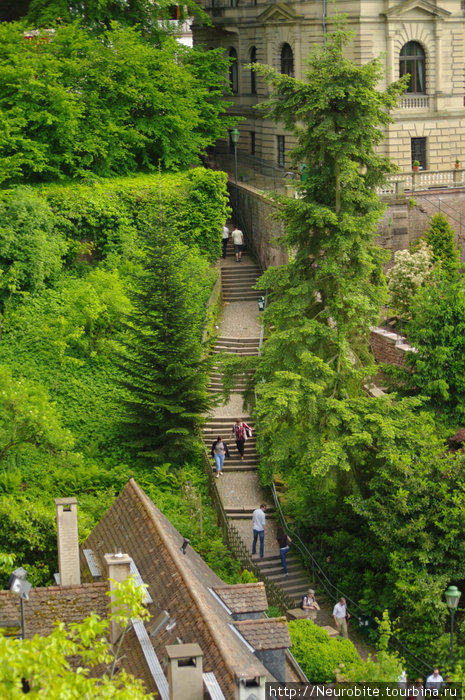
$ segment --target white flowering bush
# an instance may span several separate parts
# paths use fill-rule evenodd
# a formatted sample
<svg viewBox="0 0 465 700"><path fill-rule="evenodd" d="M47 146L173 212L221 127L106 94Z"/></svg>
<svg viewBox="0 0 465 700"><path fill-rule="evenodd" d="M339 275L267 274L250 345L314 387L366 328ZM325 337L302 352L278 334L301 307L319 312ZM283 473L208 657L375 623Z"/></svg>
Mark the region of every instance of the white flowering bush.
<svg viewBox="0 0 465 700"><path fill-rule="evenodd" d="M403 319L411 319L410 306L417 289L426 283L430 276L433 263L433 250L426 242L422 240L415 251L411 253L406 250L396 251L394 255L395 265L387 272L388 280L388 286L391 304Z"/></svg>

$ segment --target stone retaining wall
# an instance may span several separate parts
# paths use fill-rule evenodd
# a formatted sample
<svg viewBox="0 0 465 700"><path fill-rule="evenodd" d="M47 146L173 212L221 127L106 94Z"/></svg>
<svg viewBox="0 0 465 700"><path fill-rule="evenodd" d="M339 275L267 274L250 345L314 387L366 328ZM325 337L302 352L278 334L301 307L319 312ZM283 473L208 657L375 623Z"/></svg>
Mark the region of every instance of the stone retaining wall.
<svg viewBox="0 0 465 700"><path fill-rule="evenodd" d="M238 212L234 211L233 219L243 230L247 238L247 242L252 248L258 262L264 270L271 266L277 266L285 263L289 260L284 250L272 243L273 239L280 238L284 231L284 225L282 221L277 221L274 217L279 208L278 204L252 186L242 183L237 184L237 206ZM236 189L234 183L229 182L229 187L231 202L234 210L236 209Z"/></svg>
<svg viewBox="0 0 465 700"><path fill-rule="evenodd" d="M416 349L405 341L405 338L397 333L383 329L384 328L372 327L370 335L370 344L374 354L376 362L388 364L400 367L406 367L406 354L409 352L416 352Z"/></svg>
<svg viewBox="0 0 465 700"><path fill-rule="evenodd" d="M408 249L411 243L422 235L429 227L430 218L437 212L442 212L447 216L456 236L456 242L461 252L461 259L465 263L465 188L413 192L397 197L386 198L386 212L377 229L378 234L377 243L382 247L392 252L392 261L394 251ZM284 223L275 219L279 205L261 191L249 184L238 182L237 189L237 222L248 236L258 261L264 269L274 265L279 265L287 262L287 255L280 247L270 242L283 235ZM229 185L232 207L236 210L236 190L234 182L230 180Z"/></svg>

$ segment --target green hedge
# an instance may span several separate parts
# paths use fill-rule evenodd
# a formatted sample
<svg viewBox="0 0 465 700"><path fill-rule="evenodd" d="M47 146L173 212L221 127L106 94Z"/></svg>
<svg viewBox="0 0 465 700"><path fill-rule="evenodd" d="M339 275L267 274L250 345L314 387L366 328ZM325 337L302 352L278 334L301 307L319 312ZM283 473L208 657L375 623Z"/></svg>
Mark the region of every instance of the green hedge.
<svg viewBox="0 0 465 700"><path fill-rule="evenodd" d="M57 219L56 227L69 243L71 258L83 250L93 251L98 258L107 258L113 254L131 257L147 231L160 221L190 247L194 246L211 261L217 259L221 250L222 227L230 212L226 186L227 178L226 173L196 168L183 173L156 175L144 175L95 181L90 184L74 185L44 185L34 189L47 200Z"/></svg>
<svg viewBox="0 0 465 700"><path fill-rule="evenodd" d="M288 623L289 630L292 642L292 653L310 681L314 683L325 683L335 681L335 670L341 664L349 664L359 660L358 654L352 642L341 638L335 639L331 638L327 632L319 627L309 619L292 621Z"/></svg>

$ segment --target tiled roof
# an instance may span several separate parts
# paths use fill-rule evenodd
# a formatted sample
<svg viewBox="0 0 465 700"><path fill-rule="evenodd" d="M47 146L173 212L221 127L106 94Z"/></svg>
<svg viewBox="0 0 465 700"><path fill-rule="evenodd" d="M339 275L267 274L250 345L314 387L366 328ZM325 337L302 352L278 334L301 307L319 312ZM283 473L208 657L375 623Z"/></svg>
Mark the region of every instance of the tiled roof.
<svg viewBox="0 0 465 700"><path fill-rule="evenodd" d="M279 618L275 618L239 621L234 623L235 627L251 646L257 651L287 648L291 647L291 642L285 616Z"/></svg>
<svg viewBox="0 0 465 700"><path fill-rule="evenodd" d="M268 681L274 679L230 627L231 618L223 607L210 593L209 588L226 587L221 580L190 546L184 556L181 551L183 537L161 513L134 480L130 479L127 485L86 541L84 547L92 549L99 566L105 573L104 554L115 550L118 546L133 558L144 582L148 585L153 602L147 606L154 619L165 609L177 623L172 631L163 630L152 640L159 659L163 658L165 646L174 642L177 637L184 643L198 643L204 653L203 662L203 672L214 672L225 696L235 697L235 676L241 678L253 678L266 675ZM154 683L141 654L133 647L125 662L126 670L142 679L150 693L155 690ZM81 565L84 572L84 558Z"/></svg>
<svg viewBox="0 0 465 700"><path fill-rule="evenodd" d="M94 611L103 618L107 617L109 597L104 594L108 589L107 581L73 586L61 587L57 586L31 589L28 600L24 602L25 636L29 638L37 634L44 637L52 632L55 621L61 621L68 625L73 622L79 622ZM0 590L0 620L16 620L20 618L20 598L6 590Z"/></svg>
<svg viewBox="0 0 465 700"><path fill-rule="evenodd" d="M254 583L221 586L215 586L213 590L221 599L233 614L257 612L264 612L268 607L265 586L263 582L258 582Z"/></svg>

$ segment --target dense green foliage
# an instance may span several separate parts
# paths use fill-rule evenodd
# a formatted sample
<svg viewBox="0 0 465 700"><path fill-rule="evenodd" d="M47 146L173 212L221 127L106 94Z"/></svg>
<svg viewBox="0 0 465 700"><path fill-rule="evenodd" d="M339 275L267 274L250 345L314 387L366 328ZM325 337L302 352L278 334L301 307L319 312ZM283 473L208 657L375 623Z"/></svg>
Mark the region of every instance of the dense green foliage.
<svg viewBox="0 0 465 700"><path fill-rule="evenodd" d="M292 644L292 653L311 683L330 683L336 679L336 673L341 664L348 664L356 662L359 657L355 648L351 641L344 639L334 639L330 637L327 631L322 629L310 620L296 620L288 623Z"/></svg>
<svg viewBox="0 0 465 700"><path fill-rule="evenodd" d="M194 303L203 290L198 280L208 277L208 263L202 270L194 254L162 227L148 232L143 271L137 278L136 287L132 292L133 310L126 325L127 337L124 343L126 352L122 360L125 378L124 382L129 394L127 401L129 420L126 426L127 442L152 461L165 459L179 464L192 453L193 445L197 440L196 431L202 420L201 413L207 411L209 403L207 388L209 364L202 357L203 350L200 343L205 317L204 307Z"/></svg>
<svg viewBox="0 0 465 700"><path fill-rule="evenodd" d="M133 0L123 3L112 0L87 0L83 3L78 0L28 0L27 5L22 12L17 14L15 18L26 16L29 23L36 27L49 27L54 26L58 23L69 22L75 19L79 19L85 27L94 33L100 34L103 30L110 27L113 21L123 26L135 26L139 27L143 36L153 43L161 41L169 33L175 34L179 24L172 19L181 21L187 17L195 16L199 20L207 18L199 5L191 0L187 0L183 6L173 6L170 0Z"/></svg>
<svg viewBox="0 0 465 700"><path fill-rule="evenodd" d="M43 259L47 262L47 241L50 246L50 260L61 250L59 265L34 288L11 288L3 299L3 331L0 343L0 362L3 392L0 396L0 442L4 455L0 463L0 551L15 553L17 565L25 565L35 586L49 583L56 568L56 542L53 499L71 494L79 497L79 535L84 538L132 474L154 501L224 579L237 581L238 567L222 543L208 497L199 448L192 450L188 460L180 459L170 468L161 460L144 460L128 444L126 403L130 395L122 383L127 378L117 360L131 339L126 317L134 312L133 290L147 260L146 247L160 220L160 202L166 220L171 222L176 235L172 261L174 280L167 281L167 288L174 284L180 274L191 279L182 288L198 330L189 327L196 358L201 351L201 318L216 275L207 262L220 252L221 228L228 214L225 175L200 169L176 176L143 176L88 185L49 186L7 191L1 196L2 211L8 213L8 224L18 242L32 230L43 245ZM34 270L38 261L33 257L23 259L18 244L12 254L10 266L24 264ZM8 572L2 571L3 586Z"/></svg>
<svg viewBox="0 0 465 700"><path fill-rule="evenodd" d="M403 390L409 390L428 396L432 407L439 412L456 420L462 420L465 413L464 393L465 389L465 289L461 276L437 273L426 286L419 289L411 304L411 319L408 324L407 333L409 342L416 348L416 352L407 354L407 370L389 370L396 383L400 382Z"/></svg>
<svg viewBox="0 0 465 700"><path fill-rule="evenodd" d="M105 30L100 37L94 37L76 23L56 28L54 35L42 34L25 39L23 25L3 23L0 27L0 114L3 126L0 138L0 183L23 183L130 173L140 169L151 170L161 164L164 168L179 169L198 161L199 154L225 132L231 120L223 115L227 103L223 99L227 64L218 51L203 52L183 47L173 39L167 38L159 48L145 42L135 29L115 26Z"/></svg>

